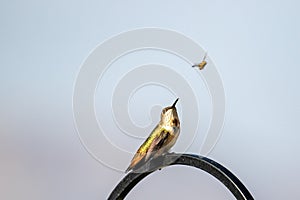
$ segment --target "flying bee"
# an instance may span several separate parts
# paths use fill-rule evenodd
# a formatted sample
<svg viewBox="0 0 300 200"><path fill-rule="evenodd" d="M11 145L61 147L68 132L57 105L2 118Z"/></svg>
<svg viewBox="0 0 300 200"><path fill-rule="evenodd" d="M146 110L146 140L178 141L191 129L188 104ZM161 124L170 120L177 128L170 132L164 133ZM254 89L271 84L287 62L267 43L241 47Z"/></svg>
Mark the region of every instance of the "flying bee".
<svg viewBox="0 0 300 200"><path fill-rule="evenodd" d="M207 56L207 51L204 56L202 61L198 64L193 65L192 67L199 67L200 70L204 69L205 65L206 67L207 61L205 60Z"/></svg>

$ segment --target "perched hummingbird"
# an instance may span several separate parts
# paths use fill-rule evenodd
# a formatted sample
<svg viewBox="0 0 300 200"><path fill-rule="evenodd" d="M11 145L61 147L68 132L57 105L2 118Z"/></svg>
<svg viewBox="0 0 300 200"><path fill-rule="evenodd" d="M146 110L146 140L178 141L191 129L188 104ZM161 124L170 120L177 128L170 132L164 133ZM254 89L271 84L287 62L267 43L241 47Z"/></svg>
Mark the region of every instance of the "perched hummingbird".
<svg viewBox="0 0 300 200"><path fill-rule="evenodd" d="M172 106L167 107L162 110L160 122L154 129L149 136L145 141L139 148L131 161L131 163L127 169L126 173L131 170L136 170L146 163L148 161L153 158L155 158L169 151L171 147L175 144L180 132L180 123L175 105L179 99L176 99Z"/></svg>

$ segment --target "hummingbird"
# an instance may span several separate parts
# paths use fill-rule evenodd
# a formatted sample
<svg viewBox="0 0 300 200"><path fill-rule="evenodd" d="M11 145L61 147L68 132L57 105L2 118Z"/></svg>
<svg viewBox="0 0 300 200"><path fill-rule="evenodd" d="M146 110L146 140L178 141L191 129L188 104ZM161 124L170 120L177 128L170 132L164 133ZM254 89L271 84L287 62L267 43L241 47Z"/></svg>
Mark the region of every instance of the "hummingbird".
<svg viewBox="0 0 300 200"><path fill-rule="evenodd" d="M134 171L141 167L148 161L155 158L168 152L175 143L179 135L180 131L180 122L178 116L177 111L175 106L179 99L178 97L174 103L170 106L164 108L161 113L161 118L157 126L153 130L149 136L139 148L132 159L130 164L125 173L131 170Z"/></svg>

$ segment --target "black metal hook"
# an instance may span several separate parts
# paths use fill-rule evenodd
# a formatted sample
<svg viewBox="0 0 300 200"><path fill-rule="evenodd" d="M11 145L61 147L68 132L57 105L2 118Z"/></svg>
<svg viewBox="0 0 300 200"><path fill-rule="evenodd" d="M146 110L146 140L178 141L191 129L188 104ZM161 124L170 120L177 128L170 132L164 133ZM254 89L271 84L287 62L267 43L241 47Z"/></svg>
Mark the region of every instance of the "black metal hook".
<svg viewBox="0 0 300 200"><path fill-rule="evenodd" d="M160 168L165 167L172 165L185 165L194 167L203 170L216 178L226 187L227 187L236 198L238 200L252 200L254 199L250 193L247 189L237 177L222 165L206 157L196 155L188 154L184 154L168 153L150 162L147 168L152 169L142 173L136 173L132 172L125 176L113 190L107 200L119 200L124 199L134 186L140 182L144 178L156 170Z"/></svg>

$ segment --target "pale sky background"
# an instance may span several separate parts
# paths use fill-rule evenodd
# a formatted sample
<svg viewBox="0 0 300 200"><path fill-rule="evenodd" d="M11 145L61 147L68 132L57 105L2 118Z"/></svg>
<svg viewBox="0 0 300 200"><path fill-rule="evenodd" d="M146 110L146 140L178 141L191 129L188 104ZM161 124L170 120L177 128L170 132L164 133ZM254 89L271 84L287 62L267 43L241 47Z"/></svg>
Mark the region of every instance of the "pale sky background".
<svg viewBox="0 0 300 200"><path fill-rule="evenodd" d="M294 0L241 1L180 1L176 0L168 1L64 1L16 1L0 1L0 81L0 199L11 200L19 199L46 200L87 199L91 200L106 199L111 191L124 175L99 163L88 154L82 145L76 132L72 108L72 96L74 84L81 65L93 49L103 41L120 32L143 27L155 27L171 29L182 33L196 41L207 51L221 74L226 94L226 119L222 135L209 157L221 163L239 177L256 199L300 199L299 186L300 170L300 129L299 125L300 113L299 73L300 27L299 1ZM172 167L162 170L145 179L128 195L128 199L189 199L234 199L232 195L214 178L201 171L184 167ZM136 96L136 101L142 101L142 96ZM152 100L160 97L155 93ZM113 154L111 159L119 159ZM169 100L163 100L162 106ZM130 148L136 149L137 145Z"/></svg>

